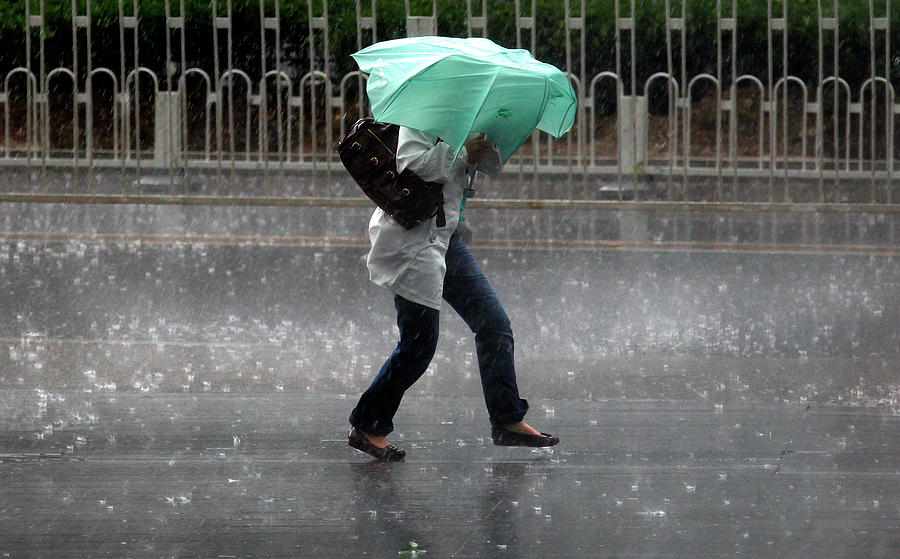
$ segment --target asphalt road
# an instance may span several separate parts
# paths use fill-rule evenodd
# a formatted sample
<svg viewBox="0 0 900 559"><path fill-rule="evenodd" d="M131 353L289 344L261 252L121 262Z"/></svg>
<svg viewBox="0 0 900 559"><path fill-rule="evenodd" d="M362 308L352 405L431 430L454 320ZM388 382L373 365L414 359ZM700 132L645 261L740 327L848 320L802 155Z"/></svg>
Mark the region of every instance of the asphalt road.
<svg viewBox="0 0 900 559"><path fill-rule="evenodd" d="M728 404L720 408L693 403L532 399L530 422L563 438L550 451L493 447L479 399L408 397L400 411L394 441L409 452L405 463L379 463L347 446L345 418L353 399L321 394L242 394L102 393L3 390L0 395L0 554L11 557L397 557L414 542L431 557L535 558L558 557L718 557L894 558L900 548L900 417L886 410L788 404Z"/></svg>
<svg viewBox="0 0 900 559"><path fill-rule="evenodd" d="M412 541L430 557L728 557L893 558L900 552L900 413L897 363L900 269L891 250L810 249L797 242L763 247L662 244L556 246L503 242L500 233L528 229L523 216L498 234L476 236L472 248L507 306L516 334L519 386L532 405L528 421L563 438L552 451L492 447L475 367L471 335L452 313L443 313L442 339L433 366L403 402L393 440L410 453L403 464L379 464L346 446L347 413L395 341L390 298L366 280L363 243L339 227L324 237L281 211L225 212L237 220L202 220L196 210L86 208L78 210L4 206L0 222L0 416L0 555L12 557L409 557ZM606 226L598 216L594 226L549 238L586 241ZM565 224L543 217L530 229L545 237Z"/></svg>

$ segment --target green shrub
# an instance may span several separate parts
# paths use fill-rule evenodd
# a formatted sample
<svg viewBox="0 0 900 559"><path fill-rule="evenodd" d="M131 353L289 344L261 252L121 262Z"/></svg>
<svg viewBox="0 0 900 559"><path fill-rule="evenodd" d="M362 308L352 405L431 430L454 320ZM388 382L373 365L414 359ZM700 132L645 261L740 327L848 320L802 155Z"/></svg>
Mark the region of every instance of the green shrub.
<svg viewBox="0 0 900 559"><path fill-rule="evenodd" d="M869 0L840 0L840 74L856 89L870 75ZM788 0L789 73L813 84L818 76L818 2L814 0ZM639 88L651 73L667 69L665 6L664 0L635 0L637 28L636 68ZM763 0L738 0L738 74L752 74L767 81L767 3ZM715 73L716 51L716 0L688 0L685 53L688 78L702 72ZM587 0L585 14L586 22L585 67L588 78L601 71L615 69L615 0ZM280 9L282 65L295 75L309 71L308 5L306 0L282 0ZM232 0L234 28L233 64L258 79L260 71L260 5L258 0ZM332 75L341 76L355 68L349 54L356 50L355 0L329 0L329 48ZM213 71L211 0L184 0L187 65ZM118 0L92 0L93 66L120 69ZM166 54L165 0L140 0L140 62L163 76ZM45 52L46 69L72 65L71 0L46 0ZM565 69L566 65L563 0L537 0L537 57ZM0 1L0 76L17 66L25 65L25 1ZM515 7L513 0L488 0L488 36L505 46L516 46ZM466 35L466 0L439 0L438 5L438 30L442 35ZM404 36L404 2L378 0L378 40ZM892 1L891 38L894 53L900 46L900 0ZM629 35L624 33L621 42L624 77L630 76ZM776 31L773 56L775 77L781 75L781 36ZM432 0L413 0L411 4L415 14L430 14ZM830 31L825 33L825 75L832 73ZM674 71L680 79L680 34L674 34ZM577 74L580 68L578 34L573 31L573 71ZM876 47L877 72L883 73L885 48L880 40ZM32 67L37 68L38 33L32 30ZM126 29L127 67L132 67L130 30ZM900 75L900 56L893 55L891 76ZM266 50L267 68L275 66L274 48ZM220 17L225 14L228 0L216 0ZM315 17L322 13L322 0L312 0ZM274 0L265 0L267 17L274 15ZM680 15L680 2L672 0L673 16ZM724 49L724 65L730 68L730 49ZM621 0L623 17L629 14L628 0ZM315 56L319 67L325 53L317 49ZM884 11L885 0L875 1L878 12ZM169 3L176 14L181 0L174 0ZM524 48L530 47L530 36L523 32ZM130 15L133 0L126 0L126 15ZM40 0L27 0L36 12ZM776 16L781 14L780 0L773 7ZM724 0L726 14L730 12L730 1ZM574 16L580 3L572 0ZM178 42L172 43L177 62ZM86 0L78 0L81 14ZM368 9L369 1L363 0L363 11ZM219 69L226 65L223 54Z"/></svg>

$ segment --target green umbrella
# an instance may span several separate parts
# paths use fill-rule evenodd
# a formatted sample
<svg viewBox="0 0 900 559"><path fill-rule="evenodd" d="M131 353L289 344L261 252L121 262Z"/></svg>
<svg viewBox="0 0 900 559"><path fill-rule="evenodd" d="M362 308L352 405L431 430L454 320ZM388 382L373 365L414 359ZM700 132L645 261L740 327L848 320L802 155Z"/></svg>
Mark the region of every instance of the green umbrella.
<svg viewBox="0 0 900 559"><path fill-rule="evenodd" d="M576 110L576 96L566 75L554 66L538 61L526 50L504 48L487 39L477 38L463 39L431 36L392 40L376 43L352 55L363 72L368 74L367 91L375 120L407 126L436 135L455 148L457 155L471 132L482 132L496 143L504 162L527 140L536 127L558 138L572 127Z"/></svg>

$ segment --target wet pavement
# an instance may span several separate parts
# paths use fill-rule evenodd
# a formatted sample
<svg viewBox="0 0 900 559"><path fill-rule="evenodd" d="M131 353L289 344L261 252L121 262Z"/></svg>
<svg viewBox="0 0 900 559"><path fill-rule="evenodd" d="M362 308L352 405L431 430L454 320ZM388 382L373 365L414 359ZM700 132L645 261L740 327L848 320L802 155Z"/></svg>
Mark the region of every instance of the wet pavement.
<svg viewBox="0 0 900 559"><path fill-rule="evenodd" d="M445 312L435 363L403 401L392 440L409 452L405 463L381 464L346 446L347 414L394 342L390 299L366 280L360 231L334 230L331 237L309 237L280 210L248 210L233 221L202 222L192 211L84 209L80 218L50 207L6 206L0 212L0 360L0 557L592 557L894 558L900 555L900 324L900 267L892 251L706 250L647 244L637 249L546 249L496 242L528 227L525 218L471 245L508 308L517 337L518 374L532 424L563 439L554 449L497 448L491 444L469 333L457 318Z"/></svg>
<svg viewBox="0 0 900 559"><path fill-rule="evenodd" d="M900 547L900 416L885 409L845 409L832 406L737 404L718 407L693 403L532 399L531 422L563 438L552 450L492 447L481 403L477 399L409 397L401 409L394 441L409 452L405 463L379 463L347 446L344 422L353 397L316 394L100 394L4 390L0 396L0 442L0 554L13 557L396 557L414 541L430 557L766 557L893 558Z"/></svg>

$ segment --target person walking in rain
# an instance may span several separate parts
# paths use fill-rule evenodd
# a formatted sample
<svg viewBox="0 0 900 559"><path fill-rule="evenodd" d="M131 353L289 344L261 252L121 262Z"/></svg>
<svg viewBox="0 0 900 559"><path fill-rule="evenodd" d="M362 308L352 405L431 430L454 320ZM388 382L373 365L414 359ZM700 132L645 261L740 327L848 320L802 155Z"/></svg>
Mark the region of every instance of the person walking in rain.
<svg viewBox="0 0 900 559"><path fill-rule="evenodd" d="M471 135L457 157L452 146L424 132L400 126L396 159L399 173L408 168L425 181L443 183L445 225L439 228L435 217L408 231L380 209L375 210L368 227L371 246L367 259L370 280L393 293L400 336L399 342L369 387L362 395L350 416L349 445L382 460L402 460L406 453L390 443L386 436L394 430L393 419L405 391L419 379L431 362L439 338L439 313L443 299L465 321L474 334L478 364L494 445L542 447L558 444L558 438L534 429L523 420L528 408L528 402L519 396L515 372L513 335L508 317L495 291L465 245L457 228L469 177L477 171L495 175L502 166L502 158L493 143L482 135Z"/></svg>

